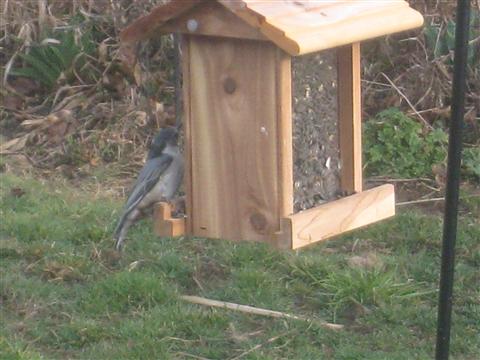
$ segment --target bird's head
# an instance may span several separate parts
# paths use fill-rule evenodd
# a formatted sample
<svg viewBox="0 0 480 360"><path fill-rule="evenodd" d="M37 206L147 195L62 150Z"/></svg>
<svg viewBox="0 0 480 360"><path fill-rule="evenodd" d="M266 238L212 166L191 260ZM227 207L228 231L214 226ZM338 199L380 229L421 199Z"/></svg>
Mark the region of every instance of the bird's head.
<svg viewBox="0 0 480 360"><path fill-rule="evenodd" d="M151 144L149 153L148 154L148 159L154 158L160 156L167 147L172 146L172 147L177 146L178 137L178 133L175 127L168 127L160 130L160 131L154 138Z"/></svg>

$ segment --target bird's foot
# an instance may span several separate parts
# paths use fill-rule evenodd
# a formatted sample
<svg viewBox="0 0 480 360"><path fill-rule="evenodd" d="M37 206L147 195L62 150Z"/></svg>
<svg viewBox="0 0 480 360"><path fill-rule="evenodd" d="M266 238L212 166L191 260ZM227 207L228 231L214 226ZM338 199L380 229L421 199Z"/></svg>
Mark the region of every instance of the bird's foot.
<svg viewBox="0 0 480 360"><path fill-rule="evenodd" d="M116 238L115 245L115 250L118 251L122 251L124 246L123 241L125 239L119 238L117 240Z"/></svg>

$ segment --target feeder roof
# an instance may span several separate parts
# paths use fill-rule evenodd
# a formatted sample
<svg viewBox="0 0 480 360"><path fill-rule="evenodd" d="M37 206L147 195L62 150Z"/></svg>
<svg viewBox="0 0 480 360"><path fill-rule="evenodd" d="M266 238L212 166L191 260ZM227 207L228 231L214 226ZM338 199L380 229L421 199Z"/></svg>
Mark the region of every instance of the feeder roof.
<svg viewBox="0 0 480 360"><path fill-rule="evenodd" d="M410 7L406 1L402 0L173 0L167 4L156 7L147 15L138 19L122 32L122 41L135 41L145 39L153 35L166 22L176 18L195 7L199 7L208 2L217 2L264 35L269 40L293 56L305 54L365 40L418 27L423 24L423 18L421 14Z"/></svg>

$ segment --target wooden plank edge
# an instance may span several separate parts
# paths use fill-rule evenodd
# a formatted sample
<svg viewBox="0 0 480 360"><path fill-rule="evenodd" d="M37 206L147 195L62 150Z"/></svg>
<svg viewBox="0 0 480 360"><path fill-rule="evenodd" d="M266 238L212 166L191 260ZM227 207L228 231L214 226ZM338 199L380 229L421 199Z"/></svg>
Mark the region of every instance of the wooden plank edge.
<svg viewBox="0 0 480 360"><path fill-rule="evenodd" d="M271 25L267 22L265 17L248 8L243 2L233 2L230 0L219 0L219 2L248 24L262 33L266 38L274 43L279 47L292 56L298 55L300 52L300 48L297 42L286 36L285 32Z"/></svg>
<svg viewBox="0 0 480 360"><path fill-rule="evenodd" d="M279 211L277 215L279 219L289 215L293 213L293 165L292 124L292 88L291 65L291 56L280 49L276 49L276 91L277 143L278 185Z"/></svg>
<svg viewBox="0 0 480 360"><path fill-rule="evenodd" d="M292 220L287 217L280 219L280 230L273 234L272 241L271 245L279 249L290 250L292 249L292 233L293 235L292 226Z"/></svg>
<svg viewBox="0 0 480 360"><path fill-rule="evenodd" d="M346 197L290 216L282 221L282 225L285 227L291 226L291 249L295 249L328 239L332 237L370 224L390 217L395 215L395 202L394 187L390 184L386 184L369 190Z"/></svg>
<svg viewBox="0 0 480 360"><path fill-rule="evenodd" d="M297 43L298 50L294 55L303 55L345 45L352 43L365 41L379 37L401 32L418 28L422 26L424 21L422 15L410 7L398 9L395 13L389 13L372 19L367 30L355 31L357 29L365 29L365 21L361 17L352 19L350 22L345 22L335 28L329 29L324 26L314 31L296 34L294 33L285 33L291 42ZM343 34L341 37L337 34Z"/></svg>
<svg viewBox="0 0 480 360"><path fill-rule="evenodd" d="M340 181L341 185L341 190L347 194L358 193L362 191L363 182L362 175L362 150L361 91L361 55L359 43L354 43L337 49L337 66L338 90L337 94L338 106L338 137L340 153L340 161L342 165Z"/></svg>
<svg viewBox="0 0 480 360"><path fill-rule="evenodd" d="M184 135L184 148L185 172L184 177L185 197L186 201L185 205L186 209L186 231L189 236L193 233L193 189L192 178L193 174L192 167L192 146L191 123L191 96L190 79L191 75L190 62L190 39L188 35L182 35L181 40L181 52L182 74L183 105Z"/></svg>

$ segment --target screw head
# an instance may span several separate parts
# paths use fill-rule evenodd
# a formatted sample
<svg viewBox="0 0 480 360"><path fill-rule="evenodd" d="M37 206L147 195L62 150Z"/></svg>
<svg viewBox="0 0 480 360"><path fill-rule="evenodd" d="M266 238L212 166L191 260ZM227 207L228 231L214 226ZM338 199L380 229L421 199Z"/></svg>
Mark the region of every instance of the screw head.
<svg viewBox="0 0 480 360"><path fill-rule="evenodd" d="M196 32L198 29L199 25L197 20L195 19L189 19L186 24L187 30L190 32Z"/></svg>

